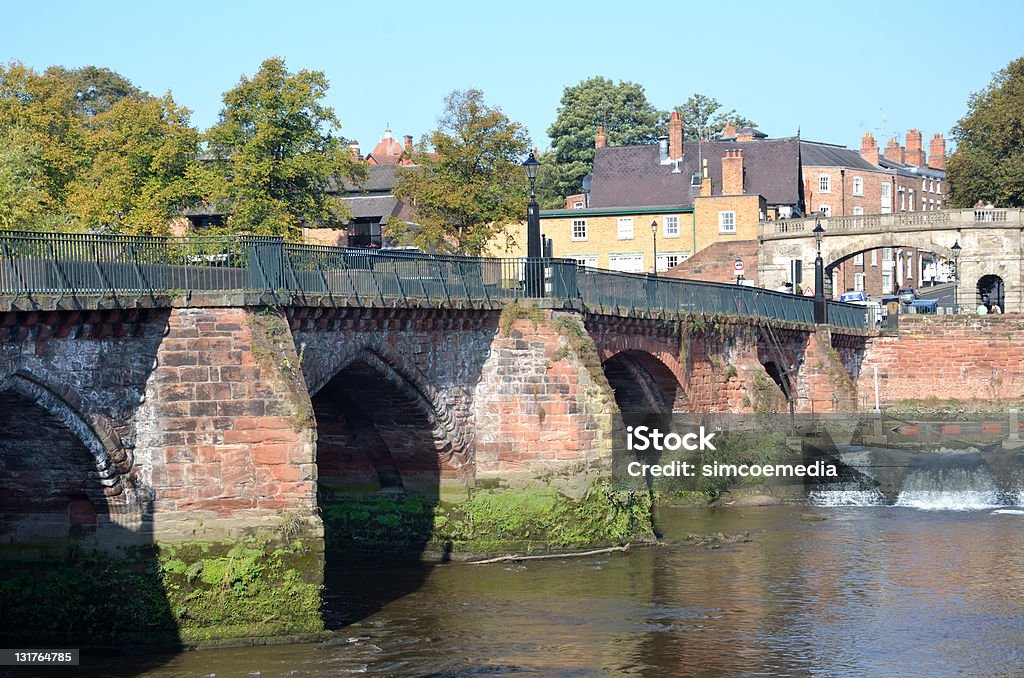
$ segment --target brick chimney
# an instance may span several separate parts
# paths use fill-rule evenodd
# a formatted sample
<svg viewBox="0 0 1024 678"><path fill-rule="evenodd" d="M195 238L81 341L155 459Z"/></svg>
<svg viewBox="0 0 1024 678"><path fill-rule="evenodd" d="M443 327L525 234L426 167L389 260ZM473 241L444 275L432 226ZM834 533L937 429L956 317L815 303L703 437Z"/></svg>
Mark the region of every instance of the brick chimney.
<svg viewBox="0 0 1024 678"><path fill-rule="evenodd" d="M742 150L738 149L731 149L726 151L726 155L722 159L722 195L741 195L744 193L743 186L743 167Z"/></svg>
<svg viewBox="0 0 1024 678"><path fill-rule="evenodd" d="M669 120L669 161L681 160L683 154L683 123L680 115L678 111L673 111Z"/></svg>
<svg viewBox="0 0 1024 678"><path fill-rule="evenodd" d="M925 158L922 145L922 136L920 131L916 129L908 129L906 136L906 147L905 162L912 165L921 167L925 165Z"/></svg>
<svg viewBox="0 0 1024 678"><path fill-rule="evenodd" d="M732 124L732 123L727 121L727 122L722 131L722 139L735 139L736 135L736 128Z"/></svg>
<svg viewBox="0 0 1024 678"><path fill-rule="evenodd" d="M883 152L884 157L899 162L904 162L904 151L903 147L899 145L896 136L890 138Z"/></svg>
<svg viewBox="0 0 1024 678"><path fill-rule="evenodd" d="M748 128L744 128L744 131L737 133L735 140L738 142L750 142L754 141L754 136L753 131Z"/></svg>
<svg viewBox="0 0 1024 678"><path fill-rule="evenodd" d="M862 138L862 143L860 153L863 159L869 163L874 165L878 165L879 155L877 143L870 132L865 132Z"/></svg>
<svg viewBox="0 0 1024 678"><path fill-rule="evenodd" d="M406 153L411 154L413 153L413 135L404 135L404 149Z"/></svg>
<svg viewBox="0 0 1024 678"><path fill-rule="evenodd" d="M348 143L348 148L351 153L356 160L362 160L362 158L359 144L357 140L352 139Z"/></svg>
<svg viewBox="0 0 1024 678"><path fill-rule="evenodd" d="M700 196L704 197L712 195L712 185L708 170L708 162L707 158L703 158L702 163L701 173Z"/></svg>
<svg viewBox="0 0 1024 678"><path fill-rule="evenodd" d="M604 125L599 125L597 133L595 137L595 148L602 148L606 147L607 143L607 137L605 133Z"/></svg>
<svg viewBox="0 0 1024 678"><path fill-rule="evenodd" d="M940 133L935 133L930 141L929 157L927 166L933 169L945 171L947 167L946 160L946 152L945 141L943 137Z"/></svg>

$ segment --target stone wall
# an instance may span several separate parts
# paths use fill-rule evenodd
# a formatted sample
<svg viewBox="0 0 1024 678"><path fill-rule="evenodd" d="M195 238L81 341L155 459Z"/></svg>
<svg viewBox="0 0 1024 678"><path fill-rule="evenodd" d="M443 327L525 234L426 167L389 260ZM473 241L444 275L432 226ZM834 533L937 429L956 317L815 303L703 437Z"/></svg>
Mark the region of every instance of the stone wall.
<svg viewBox="0 0 1024 678"><path fill-rule="evenodd" d="M929 316L901 315L898 336L885 335L869 339L857 383L862 408L873 408L874 388L874 369L878 370L879 395L882 406L905 400L948 399L987 401L993 403L1020 400L1024 395L1024 317L1013 315L980 316Z"/></svg>

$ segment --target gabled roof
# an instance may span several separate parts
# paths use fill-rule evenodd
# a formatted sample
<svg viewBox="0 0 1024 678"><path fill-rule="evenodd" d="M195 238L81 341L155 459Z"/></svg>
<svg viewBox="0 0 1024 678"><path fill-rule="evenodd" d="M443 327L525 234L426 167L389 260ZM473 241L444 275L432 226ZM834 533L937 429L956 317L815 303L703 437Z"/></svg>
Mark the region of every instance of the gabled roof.
<svg viewBox="0 0 1024 678"><path fill-rule="evenodd" d="M822 167L840 167L870 171L880 171L879 167L871 164L860 155L859 151L842 146L819 142L801 141L800 145L803 166Z"/></svg>
<svg viewBox="0 0 1024 678"><path fill-rule="evenodd" d="M745 193L762 195L770 205L799 205L802 201L800 142L796 137L780 139L760 139L748 142L729 140L703 142L689 141L684 143L683 158L678 164L679 171L675 172L675 163L661 164L658 145L595 148L594 174L590 199L590 207L616 207L690 204L700 193L699 185L692 185L693 173L699 173L703 159L707 159L709 175L712 181L712 195L721 195L722 182L721 161L726 151L740 149L743 153Z"/></svg>
<svg viewBox="0 0 1024 678"><path fill-rule="evenodd" d="M403 145L394 138L391 130L387 128L376 146L366 159L371 164L384 165L393 164L397 164L404 150Z"/></svg>

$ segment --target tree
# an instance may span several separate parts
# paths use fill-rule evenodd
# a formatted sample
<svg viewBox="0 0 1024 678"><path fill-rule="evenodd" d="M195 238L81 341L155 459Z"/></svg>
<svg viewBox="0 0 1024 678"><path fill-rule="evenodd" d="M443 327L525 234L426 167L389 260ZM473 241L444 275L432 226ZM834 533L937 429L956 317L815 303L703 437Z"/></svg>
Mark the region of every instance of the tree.
<svg viewBox="0 0 1024 678"><path fill-rule="evenodd" d="M506 233L508 224L522 220L526 211L526 179L520 164L530 145L529 137L521 124L510 120L499 108L486 105L481 90L452 91L445 99L445 108L439 120L439 127L422 140L413 156L414 167L401 169L394 194L414 205L415 226L396 221L387 222L386 235L400 239L409 239L423 249L447 253L480 255L492 239Z"/></svg>
<svg viewBox="0 0 1024 678"><path fill-rule="evenodd" d="M541 170L554 173L552 184L553 195L546 191L540 198L546 203L580 192L582 178L593 171L594 143L598 126L603 124L610 146L654 143L659 135L665 133L666 114L653 106L647 99L642 85L620 80L618 84L599 75L565 88L555 122L548 129L554 156L554 166Z"/></svg>
<svg viewBox="0 0 1024 678"><path fill-rule="evenodd" d="M219 123L206 133L210 158L196 173L204 201L229 205L228 230L298 237L301 225L342 226L348 215L343 202L328 193L330 183L343 177L360 178L366 172L347 149L345 139L335 134L341 128L333 109L322 104L330 84L323 72L303 70L293 74L287 71L284 59L277 57L265 60L252 80L243 76L239 84L224 95L224 104Z"/></svg>
<svg viewBox="0 0 1024 678"><path fill-rule="evenodd" d="M44 76L16 61L5 66L0 64L0 137L17 138L17 148L35 149L32 163L35 169L32 179L33 186L45 194L45 201L53 210L63 205L66 188L77 172L88 160L85 129L75 112L77 103L70 85L60 78Z"/></svg>
<svg viewBox="0 0 1024 678"><path fill-rule="evenodd" d="M69 69L59 66L53 66L47 69L45 75L63 80L72 88L79 114L84 117L92 117L110 110L119 101L128 97L143 101L153 98L132 84L127 78L108 68L90 66L74 69Z"/></svg>
<svg viewBox="0 0 1024 678"><path fill-rule="evenodd" d="M720 112L721 104L715 99L696 92L682 105L674 107L683 118L684 140L717 140L722 138L722 130L727 123L731 123L735 129L746 127L756 127L756 123L736 113L734 109L727 112Z"/></svg>
<svg viewBox="0 0 1024 678"><path fill-rule="evenodd" d="M79 174L69 188L67 210L87 228L109 225L118 231L149 234L166 233L171 218L197 199L187 171L196 160L200 134L189 125L189 110L179 107L168 93L165 97L142 100L125 96L118 100L107 110L96 114L91 122L87 143L91 161Z"/></svg>
<svg viewBox="0 0 1024 678"><path fill-rule="evenodd" d="M6 130L0 137L0 229L17 229L34 227L44 218L51 198L41 185L39 179L43 176L41 163L42 149L33 143L27 131L19 128Z"/></svg>
<svg viewBox="0 0 1024 678"><path fill-rule="evenodd" d="M1024 56L1012 62L996 73L986 89L972 94L968 103L968 112L951 131L957 147L948 164L949 198L953 205L967 208L979 200L1009 207L1024 207Z"/></svg>

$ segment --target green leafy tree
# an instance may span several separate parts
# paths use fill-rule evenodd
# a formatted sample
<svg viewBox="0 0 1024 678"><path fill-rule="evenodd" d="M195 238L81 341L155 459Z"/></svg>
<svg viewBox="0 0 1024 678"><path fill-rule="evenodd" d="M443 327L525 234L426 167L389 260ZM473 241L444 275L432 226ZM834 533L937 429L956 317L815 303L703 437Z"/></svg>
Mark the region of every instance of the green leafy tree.
<svg viewBox="0 0 1024 678"><path fill-rule="evenodd" d="M239 84L224 95L224 104L219 123L206 133L210 159L195 173L204 201L229 205L228 229L266 235L281 235L296 238L302 225L342 226L349 215L343 203L329 193L331 181L347 176L357 180L366 172L347 149L345 139L337 135L340 125L333 109L322 104L330 84L323 72L303 70L293 74L287 71L284 59L276 57L265 60L253 78L243 76Z"/></svg>
<svg viewBox="0 0 1024 678"><path fill-rule="evenodd" d="M133 98L142 101L150 99L149 95L132 84L127 78L108 68L90 66L74 69L69 69L59 66L52 66L46 70L45 76L61 79L69 85L73 91L79 114L84 117L91 117L110 110L119 101L126 98Z"/></svg>
<svg viewBox="0 0 1024 678"><path fill-rule="evenodd" d="M118 231L149 234L164 234L172 217L198 198L188 176L188 169L196 160L200 134L189 125L189 110L178 106L168 94L161 98L138 99L124 96L104 112L97 113L91 121L87 142L91 160L71 184L66 208L83 226L91 228L108 224Z"/></svg>
<svg viewBox="0 0 1024 678"><path fill-rule="evenodd" d="M45 195L44 203L57 210L63 203L67 187L81 167L88 162L85 128L75 112L77 105L71 86L61 78L42 75L16 61L0 67L0 138L17 139L15 153L21 153L17 149L33 149L32 163L35 169L32 179L33 190L41 190ZM24 172L17 172L18 176L24 178Z"/></svg>
<svg viewBox="0 0 1024 678"><path fill-rule="evenodd" d="M721 140L723 127L730 122L737 130L745 127L756 127L756 123L745 117L737 114L735 110L721 111L722 105L715 99L699 93L694 93L683 105L675 107L682 117L685 140Z"/></svg>
<svg viewBox="0 0 1024 678"><path fill-rule="evenodd" d="M41 161L42 157L42 149L31 142L31 135L21 128L14 128L5 131L0 137L0 229L13 229L32 228L38 226L45 216L49 207L50 197L40 184L40 180L43 176Z"/></svg>
<svg viewBox="0 0 1024 678"><path fill-rule="evenodd" d="M1024 206L1024 56L1009 63L1006 67L996 73L987 88L971 95L968 104L968 112L951 131L957 147L948 164L948 176L951 204L963 207L972 206L978 199L1001 206L1018 207Z"/></svg>
<svg viewBox="0 0 1024 678"><path fill-rule="evenodd" d="M452 91L445 99L445 109L439 120L439 127L421 141L413 157L416 166L400 170L395 195L410 202L414 207L415 226L393 220L387 224L386 234L403 241L409 239L421 248L437 252L480 255L492 240L507 234L508 225L522 220L526 211L527 194L526 179L520 164L529 147L530 140L522 125L509 119L499 108L486 105L481 90Z"/></svg>
<svg viewBox="0 0 1024 678"><path fill-rule="evenodd" d="M560 198L580 192L582 178L593 171L595 137L599 125L604 125L609 146L654 143L659 135L665 133L666 114L648 102L643 86L622 80L617 84L611 80L598 76L565 88L555 122L548 129L554 160L554 164L541 170L553 174L540 197L544 204L557 203Z"/></svg>

